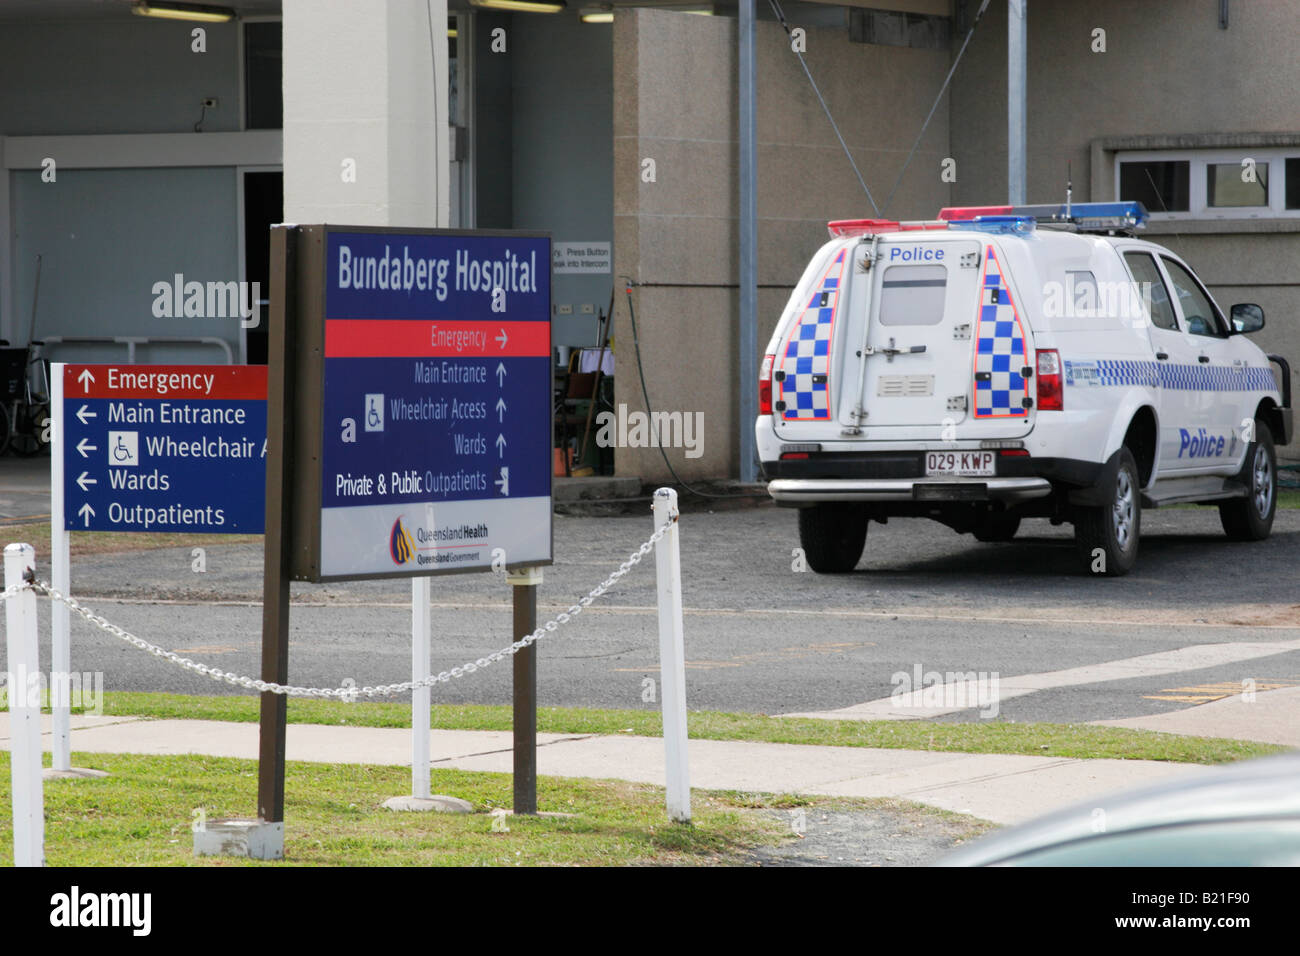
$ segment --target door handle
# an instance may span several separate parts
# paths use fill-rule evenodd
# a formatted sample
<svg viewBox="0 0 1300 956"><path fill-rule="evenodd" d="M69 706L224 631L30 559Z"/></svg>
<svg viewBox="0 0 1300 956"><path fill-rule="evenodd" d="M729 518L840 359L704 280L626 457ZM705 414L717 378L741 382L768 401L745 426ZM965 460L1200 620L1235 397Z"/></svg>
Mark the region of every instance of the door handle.
<svg viewBox="0 0 1300 956"><path fill-rule="evenodd" d="M1210 358L1205 355L1198 355L1198 361L1203 364L1207 364L1210 362Z"/></svg>
<svg viewBox="0 0 1300 956"><path fill-rule="evenodd" d="M1156 352L1155 356L1157 360L1164 361L1168 360L1169 356L1167 352Z"/></svg>

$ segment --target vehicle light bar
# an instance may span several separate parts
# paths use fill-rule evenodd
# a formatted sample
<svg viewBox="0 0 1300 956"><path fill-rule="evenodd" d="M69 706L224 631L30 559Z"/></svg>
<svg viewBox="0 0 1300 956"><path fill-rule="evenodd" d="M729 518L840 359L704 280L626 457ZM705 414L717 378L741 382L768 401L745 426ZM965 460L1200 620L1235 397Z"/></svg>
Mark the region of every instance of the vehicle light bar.
<svg viewBox="0 0 1300 956"><path fill-rule="evenodd" d="M1099 231L1142 228L1148 218L1148 212L1140 201L1122 202L1097 202L1066 205L1049 204L1014 206L945 207L939 213L939 219L952 222L961 221L976 221L1011 217L1031 219L1039 223L1051 222L1072 224L1084 231Z"/></svg>

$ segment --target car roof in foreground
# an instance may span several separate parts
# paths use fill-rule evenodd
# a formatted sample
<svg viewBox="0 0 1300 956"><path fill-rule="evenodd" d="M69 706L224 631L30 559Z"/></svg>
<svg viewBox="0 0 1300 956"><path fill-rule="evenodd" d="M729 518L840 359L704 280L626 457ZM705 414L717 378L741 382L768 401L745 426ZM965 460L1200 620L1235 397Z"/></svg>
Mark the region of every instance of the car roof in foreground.
<svg viewBox="0 0 1300 956"><path fill-rule="evenodd" d="M1288 819L1300 822L1300 750L1281 755L1246 761L1134 790L1098 797L992 834L938 861L939 866L987 866L1009 861L1049 847L1163 827ZM1104 832L1099 832L1097 810L1104 812Z"/></svg>

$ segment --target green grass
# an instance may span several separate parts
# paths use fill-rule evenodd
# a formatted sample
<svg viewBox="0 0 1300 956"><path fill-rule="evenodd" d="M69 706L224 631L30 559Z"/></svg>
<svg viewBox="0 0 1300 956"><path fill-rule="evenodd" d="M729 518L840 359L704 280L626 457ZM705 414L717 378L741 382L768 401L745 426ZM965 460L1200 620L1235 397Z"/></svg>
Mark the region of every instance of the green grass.
<svg viewBox="0 0 1300 956"><path fill-rule="evenodd" d="M920 721L858 721L776 717L734 712L692 711L688 719L690 738L978 753L1019 754L1060 757L1137 759L1214 764L1283 752L1286 748L1270 744L1215 738L1195 737L1085 724L1018 723L993 720L964 723ZM257 697L230 696L216 697L120 692L104 694L104 714L252 722L258 720L259 704ZM581 708L538 708L538 731L544 733L660 736L663 730L658 710L604 710ZM403 703L349 703L294 699L287 705L290 723L402 728L410 726L410 706ZM430 725L439 729L476 730L511 730L512 712L509 706L434 705Z"/></svg>
<svg viewBox="0 0 1300 956"><path fill-rule="evenodd" d="M747 849L779 843L790 832L780 821L749 809L766 803L750 795L694 794L690 826L667 821L662 788L610 781L538 778L539 809L573 816L504 817L508 832L494 832L492 809L511 806L511 776L503 774L434 770L433 791L463 797L476 808L472 814L406 813L383 809L383 799L410 792L409 768L349 764L327 765L290 762L286 774L286 861L301 865L457 866L699 864L742 862ZM248 818L256 807L256 762L215 757L76 754L75 765L110 771L109 778L45 781L47 863L54 866L266 865L245 859L192 856L191 826L199 809L209 821L229 816ZM12 861L12 831L9 813L0 814L0 862ZM0 752L0 805L9 805L9 754Z"/></svg>

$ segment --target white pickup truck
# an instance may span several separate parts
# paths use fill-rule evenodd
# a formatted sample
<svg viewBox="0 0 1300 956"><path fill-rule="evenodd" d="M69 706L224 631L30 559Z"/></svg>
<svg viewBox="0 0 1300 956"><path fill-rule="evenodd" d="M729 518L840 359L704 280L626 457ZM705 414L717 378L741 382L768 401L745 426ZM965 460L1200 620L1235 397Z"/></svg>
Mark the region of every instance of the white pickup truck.
<svg viewBox="0 0 1300 956"><path fill-rule="evenodd" d="M762 360L757 445L770 495L780 504L799 508L799 539L810 568L825 573L851 571L861 559L868 523L896 516L926 516L984 541L1009 541L1027 516L1073 523L1081 567L1093 573L1122 576L1135 566L1142 508L1187 502L1217 506L1227 535L1254 541L1269 535L1276 505L1275 443L1288 443L1292 433L1289 366L1280 356L1268 356L1245 337L1265 324L1257 304L1235 304L1225 316L1190 268L1173 252L1131 235L1147 218L1140 203L1088 203L1067 206L946 208L935 222L846 221L830 223L831 240L814 255L790 299Z"/></svg>

